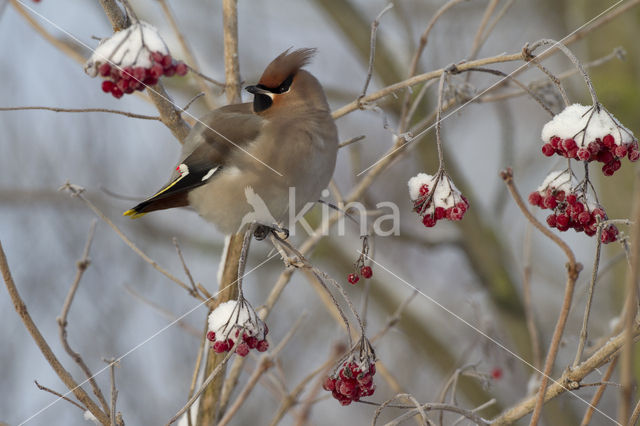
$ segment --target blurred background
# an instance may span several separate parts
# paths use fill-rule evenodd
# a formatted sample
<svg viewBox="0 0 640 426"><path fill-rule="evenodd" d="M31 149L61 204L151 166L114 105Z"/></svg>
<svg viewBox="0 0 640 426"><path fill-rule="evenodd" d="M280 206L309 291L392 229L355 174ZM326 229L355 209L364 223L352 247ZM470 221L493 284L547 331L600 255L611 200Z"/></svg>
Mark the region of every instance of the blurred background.
<svg viewBox="0 0 640 426"><path fill-rule="evenodd" d="M531 265L533 309L545 353L556 320L565 282L564 257L543 237L535 232L528 238L526 222L506 192L498 172L511 165L523 196L536 188L549 171L563 167L563 161L541 157L540 130L549 117L532 99L520 96L497 102L471 103L446 119L441 129L450 173L472 205L461 224L443 223L426 230L412 211L405 182L419 172L434 173L437 167L433 132L428 132L415 147L376 179L362 200L369 205L391 200L401 208L401 235L374 239L374 258L398 277L374 266L366 324L373 336L412 292L406 281L534 365L523 310L522 286L523 266ZM1 111L0 116L0 237L17 286L36 324L66 367L81 381L84 376L60 346L57 321L95 215L81 201L57 190L66 181L85 187L85 193L137 246L175 275L186 280L171 238L177 238L195 280L213 292L224 236L186 208L156 213L132 222L120 214L156 190L169 177L181 147L162 123L103 113L58 113L47 111ZM175 325L156 335L167 323L191 310L197 302L133 253L104 222L98 222L88 267L68 317L69 342L95 373L105 368L102 358L120 356L146 341L124 358L116 371L119 407L128 425L163 424L185 404L207 310L201 306ZM471 364L485 377L462 378L457 391L458 404L469 409L496 397L497 403L481 413L488 419L525 396L532 369L420 294L404 310L400 322L375 344L376 353L403 390L422 402L435 401L454 369ZM289 47L318 47L318 54L308 69L322 81L334 110L357 98L364 84L368 62L370 25L388 2L375 0L239 1L239 53L241 77L249 84L255 82L271 59ZM152 105L136 95L116 100L100 90L100 80L87 77L80 64L54 47L32 28L11 1L0 1L0 106L104 107L157 116ZM569 46L586 63L607 56L619 45L627 51L624 62L616 57L589 71L602 102L629 130L639 133L640 57L638 49L640 8L634 7ZM0 329L5 343L0 346L0 421L18 425L48 405L55 397L36 388L34 381L62 392L67 392L31 339L3 288L0 292ZM303 311L309 315L278 360L289 390L327 359L333 345L345 336L304 276L296 273L268 320L272 344L280 341ZM476 54L477 58L519 52L524 44L543 38L561 39L617 2L588 0L500 2L493 17L507 4L511 5ZM371 92L405 79L421 33L443 1L398 0L380 22ZM355 175L382 156L395 141L385 122L396 129L400 102L389 96L379 104L381 111L356 111L336 121L342 141L364 134L367 138L341 150L334 179L345 194L361 179ZM70 38L92 47L113 31L98 2L79 0L24 1L23 5L40 25L88 59L90 51ZM488 1L468 0L454 7L436 23L418 67L419 74L468 58ZM184 0L168 2L205 75L224 81L221 2ZM592 340L606 336L622 305L625 269L619 244L605 248L602 266L616 260L597 286L590 330ZM584 265L555 373L573 360L595 248L594 240L571 231L562 235ZM345 284L360 245L356 227L345 235L325 238L311 256L312 262ZM635 165L624 160L622 170L605 180L594 172L599 197L611 218L629 217ZM331 398L313 405L311 424L369 424L376 408L357 403L343 409ZM269 424L281 400L269 383L257 387L232 424ZM139 17L158 27L177 60L185 57L157 0L130 0ZM261 305L284 266L276 258L245 279L245 294L255 307ZM577 424L586 407L571 395L562 395L545 409L546 424ZM61 400L28 421L30 425L85 424L80 410ZM200 91L192 77L165 79L165 87L180 107ZM583 80L577 74L565 81L572 102L590 102ZM248 268L262 262L269 254L268 243L253 243ZM416 123L432 113L437 93L435 85L419 107ZM472 94L497 80L494 76L472 74L467 83ZM557 54L544 63L556 74L573 69L569 61ZM396 392L379 376L374 401L383 402ZM599 408L615 417L615 390L608 390ZM361 306L365 284L347 288L357 306ZM543 74L534 69L519 76L526 83L543 79ZM201 97L189 109L197 117L208 107ZM214 86L212 104L225 105L224 93ZM95 378L105 391L109 388L108 369ZM508 73L521 63L504 63L494 67ZM584 388L575 393L588 400L596 388ZM251 359L240 380L244 384L256 360ZM281 423L296 424L295 408ZM391 410L380 418L388 420L402 412ZM301 229L293 242L300 245L305 235ZM597 412L593 424L608 424ZM455 77L462 85L467 76ZM490 378L499 368L500 378Z"/></svg>

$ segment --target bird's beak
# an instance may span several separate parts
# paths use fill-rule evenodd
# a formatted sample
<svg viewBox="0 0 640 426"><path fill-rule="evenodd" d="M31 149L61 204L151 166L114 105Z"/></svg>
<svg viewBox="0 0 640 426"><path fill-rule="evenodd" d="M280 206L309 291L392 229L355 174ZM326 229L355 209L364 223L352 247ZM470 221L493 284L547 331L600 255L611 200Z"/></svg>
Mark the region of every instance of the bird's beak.
<svg viewBox="0 0 640 426"><path fill-rule="evenodd" d="M251 85L253 86L248 86L244 89L251 93L255 95L260 94L266 95L270 97L272 96L272 93L259 87L255 85Z"/></svg>

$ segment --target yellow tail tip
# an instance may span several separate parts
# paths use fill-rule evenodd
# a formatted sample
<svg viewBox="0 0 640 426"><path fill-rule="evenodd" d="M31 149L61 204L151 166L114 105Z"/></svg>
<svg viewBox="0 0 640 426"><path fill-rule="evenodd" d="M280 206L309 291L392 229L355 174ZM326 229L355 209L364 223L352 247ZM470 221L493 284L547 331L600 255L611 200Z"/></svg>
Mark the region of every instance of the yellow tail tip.
<svg viewBox="0 0 640 426"><path fill-rule="evenodd" d="M147 213L142 213L138 212L133 209L129 209L123 213L123 216L128 216L132 219L136 219L141 217L145 215Z"/></svg>

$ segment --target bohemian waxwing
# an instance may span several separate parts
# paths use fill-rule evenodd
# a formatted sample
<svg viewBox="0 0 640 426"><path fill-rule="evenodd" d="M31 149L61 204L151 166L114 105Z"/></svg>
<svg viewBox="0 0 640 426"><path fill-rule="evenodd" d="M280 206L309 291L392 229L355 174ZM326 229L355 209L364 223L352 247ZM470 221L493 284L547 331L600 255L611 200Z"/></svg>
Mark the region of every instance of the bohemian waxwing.
<svg viewBox="0 0 640 426"><path fill-rule="evenodd" d="M322 87L315 77L301 68L307 64L315 53L315 49L299 49L282 53L267 66L257 85L246 87L247 91L254 95L253 103L229 105L212 111L200 118L188 135L183 146L181 158L168 184L151 197L123 214L135 218L152 211L190 205L204 218L226 234L240 232L243 226L254 221L269 226L279 224L292 228L294 224L287 221L307 203L318 200L321 192L328 184L334 171L338 147L337 130L329 109Z"/></svg>

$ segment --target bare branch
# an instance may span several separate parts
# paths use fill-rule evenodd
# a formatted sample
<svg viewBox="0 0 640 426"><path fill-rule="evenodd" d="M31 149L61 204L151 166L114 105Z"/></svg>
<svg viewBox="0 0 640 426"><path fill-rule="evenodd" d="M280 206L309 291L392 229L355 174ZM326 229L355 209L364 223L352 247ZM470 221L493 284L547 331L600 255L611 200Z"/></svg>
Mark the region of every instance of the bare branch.
<svg viewBox="0 0 640 426"><path fill-rule="evenodd" d="M12 277L1 242L0 243L0 269L6 286L15 309L40 350L56 374L67 387L76 397L98 420L104 424L108 424L110 420L108 414L104 413L100 408L82 388L75 381L71 375L63 366L55 355L46 341L33 321L24 302L19 294Z"/></svg>
<svg viewBox="0 0 640 426"><path fill-rule="evenodd" d="M123 115L132 118L161 121L160 116L153 116L145 115L110 109L102 108L79 108L75 109L40 106L22 106L20 107L0 107L0 111L8 111L31 110L45 110L57 112L83 113L90 112L102 112Z"/></svg>

